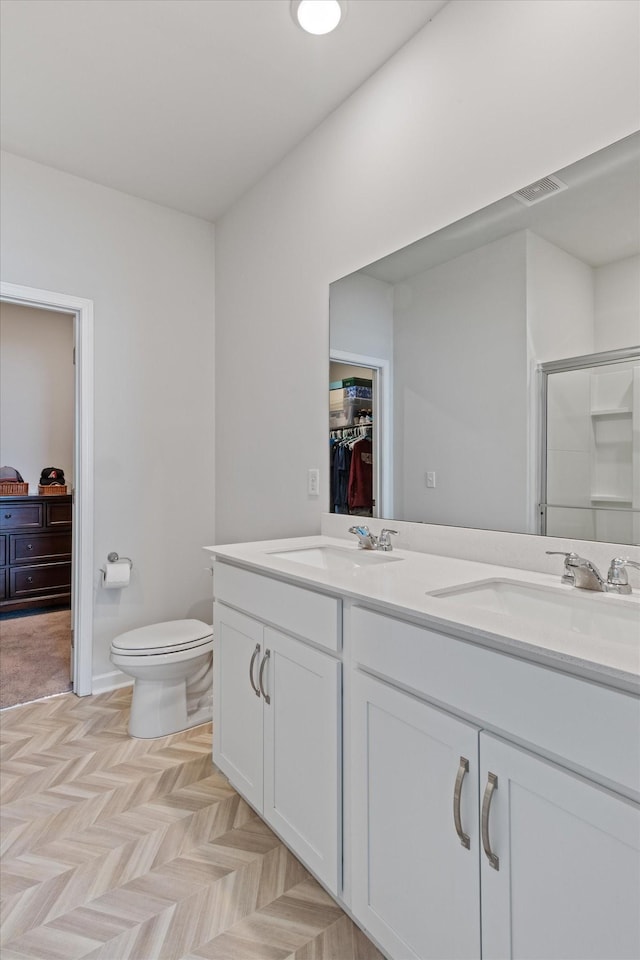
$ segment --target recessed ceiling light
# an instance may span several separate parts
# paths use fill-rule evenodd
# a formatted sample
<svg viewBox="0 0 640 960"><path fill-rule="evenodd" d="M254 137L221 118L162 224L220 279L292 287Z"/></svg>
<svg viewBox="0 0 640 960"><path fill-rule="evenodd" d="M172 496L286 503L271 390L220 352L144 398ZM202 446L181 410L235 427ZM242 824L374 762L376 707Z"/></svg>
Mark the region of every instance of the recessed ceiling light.
<svg viewBox="0 0 640 960"><path fill-rule="evenodd" d="M307 32L316 35L326 34L334 30L344 18L346 11L346 0L292 0L291 11L294 21Z"/></svg>

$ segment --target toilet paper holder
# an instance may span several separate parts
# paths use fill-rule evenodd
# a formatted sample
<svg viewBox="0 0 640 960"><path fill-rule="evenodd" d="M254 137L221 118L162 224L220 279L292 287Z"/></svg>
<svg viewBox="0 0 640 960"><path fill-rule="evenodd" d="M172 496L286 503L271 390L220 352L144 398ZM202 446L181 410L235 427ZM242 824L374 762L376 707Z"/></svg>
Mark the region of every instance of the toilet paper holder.
<svg viewBox="0 0 640 960"><path fill-rule="evenodd" d="M133 568L133 562L131 558L125 557L120 557L116 551L111 551L107 556L107 563L115 563L121 561L126 561L129 563L131 571ZM105 567L101 567L100 569L103 576L103 582L106 575L106 571Z"/></svg>
<svg viewBox="0 0 640 960"><path fill-rule="evenodd" d="M113 551L107 555L107 562L117 562L120 560L125 560L129 562L132 569L133 567L133 563L131 559L127 557L120 557L117 552Z"/></svg>

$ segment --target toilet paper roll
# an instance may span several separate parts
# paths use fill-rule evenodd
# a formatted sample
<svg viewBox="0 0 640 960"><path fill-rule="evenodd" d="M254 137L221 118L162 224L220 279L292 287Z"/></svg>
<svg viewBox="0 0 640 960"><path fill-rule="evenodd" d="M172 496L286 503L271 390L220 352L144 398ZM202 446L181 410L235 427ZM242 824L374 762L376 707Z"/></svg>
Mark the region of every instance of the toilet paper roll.
<svg viewBox="0 0 640 960"><path fill-rule="evenodd" d="M131 568L131 564L126 560L121 560L116 562L107 562L104 569L103 585L105 589L119 589L128 586L130 582Z"/></svg>

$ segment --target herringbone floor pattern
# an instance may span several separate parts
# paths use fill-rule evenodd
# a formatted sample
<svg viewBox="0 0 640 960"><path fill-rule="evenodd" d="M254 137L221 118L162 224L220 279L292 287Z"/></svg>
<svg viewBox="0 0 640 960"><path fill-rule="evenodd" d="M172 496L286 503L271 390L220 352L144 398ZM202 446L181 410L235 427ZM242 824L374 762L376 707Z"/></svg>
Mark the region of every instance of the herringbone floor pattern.
<svg viewBox="0 0 640 960"><path fill-rule="evenodd" d="M207 725L153 741L130 740L125 731L131 692L127 689L82 699L69 694L5 710L0 717L2 761L2 857L1 910L2 960L262 960L381 960L380 954L230 786L211 762L211 726Z"/></svg>

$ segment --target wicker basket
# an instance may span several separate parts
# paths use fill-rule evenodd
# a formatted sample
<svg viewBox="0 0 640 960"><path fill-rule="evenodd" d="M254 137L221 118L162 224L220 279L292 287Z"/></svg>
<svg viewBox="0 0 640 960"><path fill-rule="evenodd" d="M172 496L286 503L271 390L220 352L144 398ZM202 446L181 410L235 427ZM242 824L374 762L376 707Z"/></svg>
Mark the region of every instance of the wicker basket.
<svg viewBox="0 0 640 960"><path fill-rule="evenodd" d="M12 481L14 482L0 482L0 496L24 496L28 494L29 487L28 483Z"/></svg>
<svg viewBox="0 0 640 960"><path fill-rule="evenodd" d="M39 495L46 496L67 495L68 489L66 485L62 486L58 485L39 485L38 488Z"/></svg>

